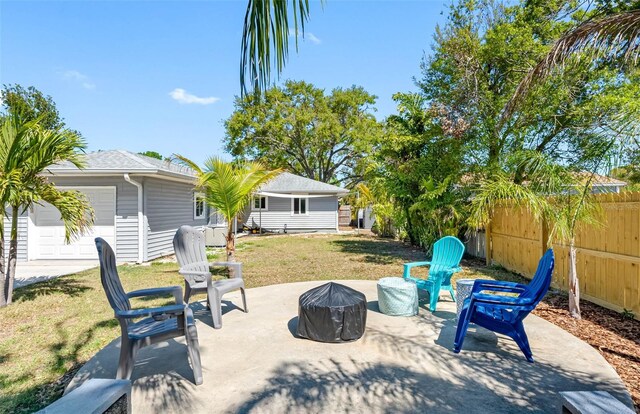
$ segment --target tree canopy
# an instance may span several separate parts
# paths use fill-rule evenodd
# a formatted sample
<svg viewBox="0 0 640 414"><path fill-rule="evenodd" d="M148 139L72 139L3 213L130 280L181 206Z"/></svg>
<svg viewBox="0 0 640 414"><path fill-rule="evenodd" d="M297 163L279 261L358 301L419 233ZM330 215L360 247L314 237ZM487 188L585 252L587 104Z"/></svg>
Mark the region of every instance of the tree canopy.
<svg viewBox="0 0 640 414"><path fill-rule="evenodd" d="M37 119L40 126L46 129L53 129L62 128L66 125L61 117L51 96L47 96L33 86L25 88L18 84L13 85L4 85L0 94L2 98L2 105L6 113L10 113L19 116L22 122L26 122L33 121Z"/></svg>
<svg viewBox="0 0 640 414"><path fill-rule="evenodd" d="M155 151L153 151L147 150L149 151L139 152L140 155L142 155L160 160L163 160L167 158L165 157L164 157L159 153Z"/></svg>
<svg viewBox="0 0 640 414"><path fill-rule="evenodd" d="M396 210L394 226L413 242L428 247L442 235L461 233L469 226L477 226L491 214L484 207L493 205L496 197L523 197L522 204L541 203L539 198L570 184L571 173L590 171L606 172L610 156L636 137L640 110L640 86L637 69L623 65L620 60L606 56L585 59L579 54L565 59L563 67L532 85L508 117L504 116L506 106L522 80L548 52L562 35L609 8L614 12L627 10L620 1L596 1L598 8L568 0L504 2L460 0L452 4L445 24L437 28L430 53L423 58L420 76L416 77L417 93L398 93L394 97L398 105L397 114L387 117L383 139L376 143L371 163L367 166L365 183L374 189L382 187L381 196L392 199Z"/></svg>
<svg viewBox="0 0 640 414"><path fill-rule="evenodd" d="M335 88L329 93L306 82L296 81L286 81L282 87L273 87L260 94L236 98L234 112L225 123L226 132L225 145L227 150L238 159L259 161L271 168L284 168L293 173L324 182L338 182L348 185L358 182L362 174L361 161L371 154L373 141L380 134L380 126L372 113L376 98L361 87Z"/></svg>
<svg viewBox="0 0 640 414"><path fill-rule="evenodd" d="M447 24L436 32L433 54L424 60L422 65L423 73L418 85L431 105L443 108L441 119L456 123L464 123L464 138L474 144L467 156L468 162L482 168L494 169L504 165L509 155L514 152L531 150L546 154L558 163L569 164L578 161L586 161L597 153L593 151L613 134L629 134L631 130L625 130L626 120L619 115L624 113L637 115L640 108L637 103L640 87L635 74L622 75L620 68L608 61L591 61L587 63L569 59L564 71L555 74L531 89L518 108L508 120L501 124L501 113L521 80L547 52L555 40L589 13L570 1L525 2L511 6L505 6L498 3L469 1L465 0L452 7ZM516 171L515 181L526 181L527 172L524 167Z"/></svg>

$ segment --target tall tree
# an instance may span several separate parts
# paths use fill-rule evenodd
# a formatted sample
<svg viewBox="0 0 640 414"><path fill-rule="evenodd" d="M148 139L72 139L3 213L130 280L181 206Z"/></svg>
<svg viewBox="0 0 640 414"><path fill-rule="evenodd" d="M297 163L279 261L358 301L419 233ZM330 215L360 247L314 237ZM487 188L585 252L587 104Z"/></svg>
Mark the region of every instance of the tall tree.
<svg viewBox="0 0 640 414"><path fill-rule="evenodd" d="M458 232L463 221L462 210L463 193L457 184L463 173L463 157L466 144L459 133L464 130L463 125L453 122L442 122L437 108L430 107L422 94L409 93L405 94L399 93L394 95L399 112L387 118L384 133L375 145L374 163L370 164L366 180L370 185L379 181L384 182L385 192L393 201L397 209L395 224L404 231L411 242L429 249L433 242L444 235Z"/></svg>
<svg viewBox="0 0 640 414"><path fill-rule="evenodd" d="M268 170L261 164L257 162L233 163L226 162L219 157L211 157L204 161L204 168L185 157L177 155L178 159L193 169L198 172L198 186L205 191L205 198L208 205L224 216L228 226L226 238L226 250L227 260L231 262L235 261L235 236L234 229L232 224L244 210L257 188L279 174L281 170Z"/></svg>
<svg viewBox="0 0 640 414"><path fill-rule="evenodd" d="M84 140L74 132L61 127L53 129L43 127L39 120L23 121L20 115L11 113L4 116L0 132L0 307L11 303L16 269L18 240L18 218L19 214L37 203L49 203L59 211L65 226L65 238L67 242L93 224L93 210L84 196L79 192L59 189L41 174L48 166L67 160L82 169L83 161L80 152L85 147ZM8 263L5 263L4 221L7 208L11 210L11 224Z"/></svg>
<svg viewBox="0 0 640 414"><path fill-rule="evenodd" d="M441 118L452 121L463 120L466 127L465 138L473 149L467 155L467 163L477 165L489 174L503 168L508 156L514 152L532 150L547 155L556 162L562 163L591 154L589 147L604 141L620 127L618 114L638 97L639 85L621 74L620 68L603 61L592 62L589 71L580 65L567 65L565 72L555 74L533 88L514 113L506 121L501 118L504 108L525 75L550 49L554 41L589 13L574 2L566 0L518 3L505 6L499 3L462 0L451 9L447 25L437 30L433 54L423 61L423 76L419 83L423 93L430 103L443 109ZM527 170L519 170L513 179L519 182L527 181Z"/></svg>
<svg viewBox="0 0 640 414"><path fill-rule="evenodd" d="M341 182L347 184L357 182L361 174L359 163L370 154L372 141L380 132L379 124L371 113L376 97L366 92L363 88L355 86L346 89L336 88L329 93L308 83L299 81L286 81L283 87L272 87L261 94L236 98L234 112L225 123L226 132L225 141L226 149L238 159L257 160L272 168L285 168L297 174L325 182Z"/></svg>

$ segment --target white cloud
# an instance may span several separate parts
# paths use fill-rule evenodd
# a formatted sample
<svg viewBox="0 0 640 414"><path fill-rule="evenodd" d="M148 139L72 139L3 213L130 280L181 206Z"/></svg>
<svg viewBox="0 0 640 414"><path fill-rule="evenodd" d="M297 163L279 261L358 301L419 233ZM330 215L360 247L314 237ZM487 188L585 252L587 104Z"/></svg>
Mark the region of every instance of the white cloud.
<svg viewBox="0 0 640 414"><path fill-rule="evenodd" d="M66 70L61 73L62 78L71 81L75 82L79 84L84 88L88 90L93 90L96 86L87 75L85 75L80 72L76 70Z"/></svg>
<svg viewBox="0 0 640 414"><path fill-rule="evenodd" d="M307 31L304 34L304 41L308 40L313 43L313 44L318 45L322 43L321 39L320 39L312 33ZM295 37L295 31L292 29L290 29L289 34L291 37ZM303 36L302 31L298 30L298 36L302 38Z"/></svg>
<svg viewBox="0 0 640 414"><path fill-rule="evenodd" d="M180 88L176 88L168 94L175 100L181 104L190 104L209 105L214 103L220 100L220 98L214 97L199 97L195 95L188 93L184 89Z"/></svg>
<svg viewBox="0 0 640 414"><path fill-rule="evenodd" d="M305 34L305 38L310 40L312 43L317 44L315 45L321 44L321 40L312 33L310 32L306 32Z"/></svg>

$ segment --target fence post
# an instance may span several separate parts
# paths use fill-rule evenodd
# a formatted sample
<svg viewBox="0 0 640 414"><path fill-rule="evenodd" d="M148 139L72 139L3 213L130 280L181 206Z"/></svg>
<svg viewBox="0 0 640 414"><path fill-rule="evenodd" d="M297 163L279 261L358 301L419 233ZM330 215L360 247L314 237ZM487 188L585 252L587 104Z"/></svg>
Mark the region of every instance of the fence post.
<svg viewBox="0 0 640 414"><path fill-rule="evenodd" d="M485 250L486 264L487 266L491 265L492 261L491 237L491 223L490 221L486 224L485 229Z"/></svg>
<svg viewBox="0 0 640 414"><path fill-rule="evenodd" d="M548 248L549 248L548 242L549 234L549 230L547 220L544 218L542 218L541 223L541 250L542 248L541 256L543 256Z"/></svg>

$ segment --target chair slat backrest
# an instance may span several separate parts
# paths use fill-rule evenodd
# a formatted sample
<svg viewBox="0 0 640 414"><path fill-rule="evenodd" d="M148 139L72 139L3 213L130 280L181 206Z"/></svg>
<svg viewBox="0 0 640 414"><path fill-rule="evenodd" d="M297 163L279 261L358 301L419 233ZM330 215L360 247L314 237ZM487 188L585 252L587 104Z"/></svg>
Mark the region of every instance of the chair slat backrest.
<svg viewBox="0 0 640 414"><path fill-rule="evenodd" d="M552 278L554 266L554 257L552 249L548 249L540 260L535 274L531 281L520 295L523 298L535 298L534 308L539 303L549 290Z"/></svg>
<svg viewBox="0 0 640 414"><path fill-rule="evenodd" d="M464 252L464 245L460 240L452 236L446 236L435 242L434 247L433 256L431 261L432 265L440 265L448 267L454 267L458 266Z"/></svg>
<svg viewBox="0 0 640 414"><path fill-rule="evenodd" d="M114 252L108 243L103 238L96 238L95 242L99 257L100 265L101 282L109 302L114 311L125 311L131 309L130 302L123 288L117 271L116 262L116 257Z"/></svg>
<svg viewBox="0 0 640 414"><path fill-rule="evenodd" d="M464 252L464 246L460 240L452 236L446 236L435 242L434 247L433 256L431 261L431 265L429 271L431 275L446 270L447 270L441 285L445 286L449 285L452 274L450 268L458 266Z"/></svg>
<svg viewBox="0 0 640 414"><path fill-rule="evenodd" d="M208 259L206 254L205 241L205 237L203 232L190 226L184 225L179 228L174 236L173 243L176 258L180 267L195 264L199 264L195 267L191 267L191 270L209 272Z"/></svg>

